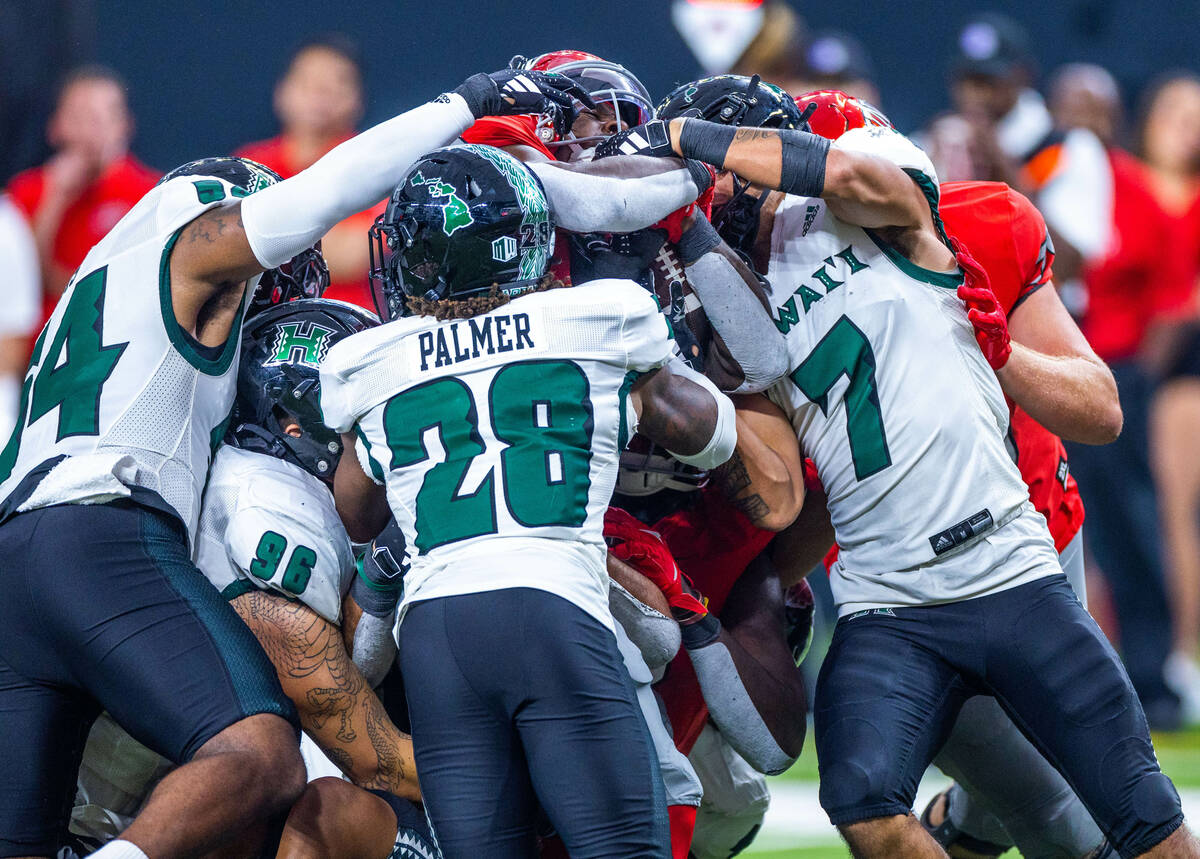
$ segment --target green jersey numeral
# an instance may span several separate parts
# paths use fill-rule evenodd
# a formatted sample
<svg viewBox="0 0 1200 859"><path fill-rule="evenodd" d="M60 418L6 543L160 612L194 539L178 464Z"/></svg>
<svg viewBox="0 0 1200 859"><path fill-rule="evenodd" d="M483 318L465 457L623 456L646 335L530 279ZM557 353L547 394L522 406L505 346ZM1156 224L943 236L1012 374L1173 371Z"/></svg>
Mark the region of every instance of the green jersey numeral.
<svg viewBox="0 0 1200 859"><path fill-rule="evenodd" d="M101 391L129 343L103 345L103 313L107 272L106 267L93 272L74 284L72 294L43 360L42 349L45 344L46 328L39 336L21 392L18 422L0 457L0 483L9 477L15 464L23 429L58 407L57 441L72 436L98 434ZM66 361L59 365L65 349Z"/></svg>
<svg viewBox="0 0 1200 859"><path fill-rule="evenodd" d="M265 581L272 579L277 572L287 551L288 541L284 536L272 531L266 531L260 539L256 552L256 557L252 559L249 568L250 573ZM283 589L295 595L301 595L307 586L317 559L316 551L304 545L297 545L293 550L284 571L280 584Z"/></svg>
<svg viewBox="0 0 1200 859"><path fill-rule="evenodd" d="M579 527L585 522L590 481L590 453L594 422L587 377L577 364L565 361L528 361L503 366L495 375L488 396L493 435L505 446L500 455L500 482L506 504L515 521L526 527L560 526ZM479 414L469 388L456 378L444 378L403 391L384 406L383 422L393 469L415 465L431 458L424 444L425 431L437 427L445 456L427 472L416 498L416 546L422 554L454 541L497 533L495 478L491 470L471 494L461 494L471 464L486 448L479 429Z"/></svg>
<svg viewBox="0 0 1200 859"><path fill-rule="evenodd" d="M870 344L860 329L846 317L842 315L800 366L791 374L791 378L804 395L828 415L828 392L843 374L850 381L844 396L847 416L847 431L856 478L860 481L890 466L891 460L884 427L875 374L876 360Z"/></svg>

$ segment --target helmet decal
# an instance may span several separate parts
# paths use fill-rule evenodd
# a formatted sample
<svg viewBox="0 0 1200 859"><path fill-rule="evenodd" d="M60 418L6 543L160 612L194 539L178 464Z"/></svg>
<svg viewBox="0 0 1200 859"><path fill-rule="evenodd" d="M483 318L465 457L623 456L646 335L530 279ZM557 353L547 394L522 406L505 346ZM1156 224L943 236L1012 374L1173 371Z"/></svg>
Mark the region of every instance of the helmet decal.
<svg viewBox="0 0 1200 859"><path fill-rule="evenodd" d="M272 350L272 357L263 362L265 367L283 364L301 364L314 368L318 368L330 345L329 337L336 332L315 322L287 322L278 326Z"/></svg>
<svg viewBox="0 0 1200 859"><path fill-rule="evenodd" d="M458 195L454 187L437 179L426 179L419 170L410 180L410 184L414 186L426 186L430 198L446 198L446 202L443 206L443 230L446 236L451 236L457 230L474 223L474 219L470 212L468 204Z"/></svg>
<svg viewBox="0 0 1200 859"><path fill-rule="evenodd" d="M494 147L466 144L465 148L491 162L502 174L515 192L523 215L518 242L519 249L524 252L520 260L520 279L526 280L540 277L547 267L554 250L554 231L550 221L549 206L544 192L533 173L511 155Z"/></svg>

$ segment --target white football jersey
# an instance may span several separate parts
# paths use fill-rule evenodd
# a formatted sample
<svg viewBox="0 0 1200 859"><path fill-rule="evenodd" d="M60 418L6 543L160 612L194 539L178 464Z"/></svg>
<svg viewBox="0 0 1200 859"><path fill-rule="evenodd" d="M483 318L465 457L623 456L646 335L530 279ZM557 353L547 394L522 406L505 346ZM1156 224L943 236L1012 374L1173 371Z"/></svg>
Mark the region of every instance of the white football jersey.
<svg viewBox="0 0 1200 859"><path fill-rule="evenodd" d="M321 481L297 465L268 455L223 445L218 449L205 492L194 551L194 562L213 585L229 600L253 587L272 590L302 602L331 623L340 624L342 602L356 569L350 541L335 508L332 493Z"/></svg>
<svg viewBox="0 0 1200 859"><path fill-rule="evenodd" d="M619 451L625 444L627 392L638 376L668 362L673 346L667 324L650 294L629 280L599 280L579 287L527 294L475 318L440 322L430 317L407 317L352 336L332 346L321 370L321 401L326 424L342 432L357 430L365 469L387 487L388 502L407 539L407 571L401 612L416 600L516 587L538 588L564 597L611 628L602 524L616 479Z"/></svg>
<svg viewBox="0 0 1200 859"><path fill-rule="evenodd" d="M234 398L242 315L259 277L252 278L228 341L221 348L206 348L178 325L172 307L169 260L182 228L206 210L235 203L249 192L216 177L180 176L150 190L86 256L36 342L22 390L18 427L0 454L0 516L60 503L97 503L149 492L166 503L193 535L200 506L200 496L213 448L223 435Z"/></svg>
<svg viewBox="0 0 1200 859"><path fill-rule="evenodd" d="M915 266L873 232L838 221L822 200L788 196L775 213L768 275L777 327L786 334L791 372L768 393L789 415L806 455L812 458L828 496L828 504L841 553L831 572L833 592L841 614L863 609L961 600L1008 588L1057 571L1057 559L1045 523L1029 503L1027 490L1005 446L1009 413L997 379L978 347L957 290L962 273L934 273Z"/></svg>

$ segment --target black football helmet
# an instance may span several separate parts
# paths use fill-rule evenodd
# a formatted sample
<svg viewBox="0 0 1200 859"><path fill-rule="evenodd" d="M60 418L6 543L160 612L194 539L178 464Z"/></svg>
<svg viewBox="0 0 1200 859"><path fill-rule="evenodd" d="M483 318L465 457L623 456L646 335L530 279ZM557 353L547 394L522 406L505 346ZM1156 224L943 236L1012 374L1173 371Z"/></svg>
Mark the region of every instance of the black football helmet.
<svg viewBox="0 0 1200 859"><path fill-rule="evenodd" d="M726 125L806 130L804 118L792 97L778 86L762 81L759 76L748 77L739 75L723 74L700 79L679 86L666 96L657 108L658 118L665 121L679 117L695 117Z"/></svg>
<svg viewBox="0 0 1200 859"><path fill-rule="evenodd" d="M227 440L239 447L291 461L322 480L331 480L342 451L340 436L323 423L319 399L319 366L331 345L351 335L378 325L378 320L372 314L353 305L329 299L300 299L268 308L245 324L233 414ZM303 432L298 438L285 434L278 419L287 416L293 417Z"/></svg>
<svg viewBox="0 0 1200 859"><path fill-rule="evenodd" d="M488 292L495 284L505 294L516 295L537 284L545 274L554 249L554 229L545 192L537 176L514 157L495 147L466 144L433 151L415 163L394 191L385 211L370 230L371 284L377 310L383 322L403 315L405 295L429 300L458 299Z"/></svg>
<svg viewBox="0 0 1200 859"><path fill-rule="evenodd" d="M677 87L658 105L658 117L665 121L678 117L695 117L725 125L787 129L809 130L807 120L815 106L802 113L794 99L778 86L764 82L756 75L752 77L724 74L700 79ZM748 194L749 184L735 178L735 192L729 201L713 210L712 222L726 242L745 256L750 254L758 229L760 211L767 195Z"/></svg>
<svg viewBox="0 0 1200 859"><path fill-rule="evenodd" d="M286 263L264 272L252 297L246 314L248 318L271 306L301 298L319 298L330 284L329 273L318 241L315 245L300 252ZM160 179L160 184L180 176L196 175L220 178L247 192L239 196L246 196L281 181L281 177L268 167L249 159L229 156L199 159L175 168Z"/></svg>

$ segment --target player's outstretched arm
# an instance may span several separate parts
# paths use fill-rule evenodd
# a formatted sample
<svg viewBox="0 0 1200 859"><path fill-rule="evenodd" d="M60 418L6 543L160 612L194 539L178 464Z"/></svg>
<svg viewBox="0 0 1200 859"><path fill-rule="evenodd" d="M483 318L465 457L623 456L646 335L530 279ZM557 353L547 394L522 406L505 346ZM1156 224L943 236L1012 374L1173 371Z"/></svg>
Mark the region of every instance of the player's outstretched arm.
<svg viewBox="0 0 1200 859"><path fill-rule="evenodd" d="M256 589L237 597L231 604L256 636L275 667L285 694L296 704L302 726L328 756L349 778L361 787L385 790L414 802L420 799L411 739L399 731L390 720L380 702L350 658L339 629L302 603L291 601L279 595Z"/></svg>
<svg viewBox="0 0 1200 859"><path fill-rule="evenodd" d="M706 346L705 374L726 393L755 393L769 387L788 371L788 359L785 339L772 320L769 301L764 284L723 240L698 208L685 218L676 251L686 270L687 281L698 298L704 314L716 335Z"/></svg>
<svg viewBox="0 0 1200 859"><path fill-rule="evenodd" d="M207 211L185 227L171 254L172 299L179 323L191 331L203 308L218 291L283 263L321 238L334 224L388 196L413 163L430 150L450 144L479 117L494 114L533 113L568 107L572 96L591 105L586 93L562 75L507 71L472 76L456 90L380 124L339 145L301 173L245 198L241 203Z"/></svg>
<svg viewBox="0 0 1200 859"><path fill-rule="evenodd" d="M1117 438L1123 426L1123 415L1114 378L1111 371L1090 346L1062 303L1052 283L1031 294L1015 308L1009 320L1012 353L996 373L1005 393L1041 425L1065 439L1086 444L1108 444Z"/></svg>
<svg viewBox="0 0 1200 859"><path fill-rule="evenodd" d="M794 430L782 411L762 395L734 397L738 442L731 459L713 472L712 478L734 505L758 527L774 531L782 531L794 522L804 504L805 492L802 457Z"/></svg>
<svg viewBox="0 0 1200 859"><path fill-rule="evenodd" d="M630 398L637 420L631 431L636 431L662 446L680 461L701 468L713 468L727 461L733 453L737 440L736 421L732 402L707 379L688 368L681 360L672 359L669 363L640 377L631 390Z"/></svg>
<svg viewBox="0 0 1200 859"><path fill-rule="evenodd" d="M755 185L792 194L826 199L835 215L847 222L870 228L895 227L918 227L930 223L929 207L924 195L902 169L881 157L840 149L819 135L797 130L734 127L682 116L667 123L657 120L615 135L603 145L624 153L663 156L679 156L699 160L732 172Z"/></svg>
<svg viewBox="0 0 1200 859"><path fill-rule="evenodd" d="M685 164L671 159L671 170L651 172L641 163L651 159L636 159L636 164L615 167L608 163L614 159L603 159L574 167L554 162L535 163L528 165L542 182L557 226L572 232L630 232L648 227L695 200L712 185L712 177L706 168L693 162ZM623 174L626 168L636 175Z"/></svg>

